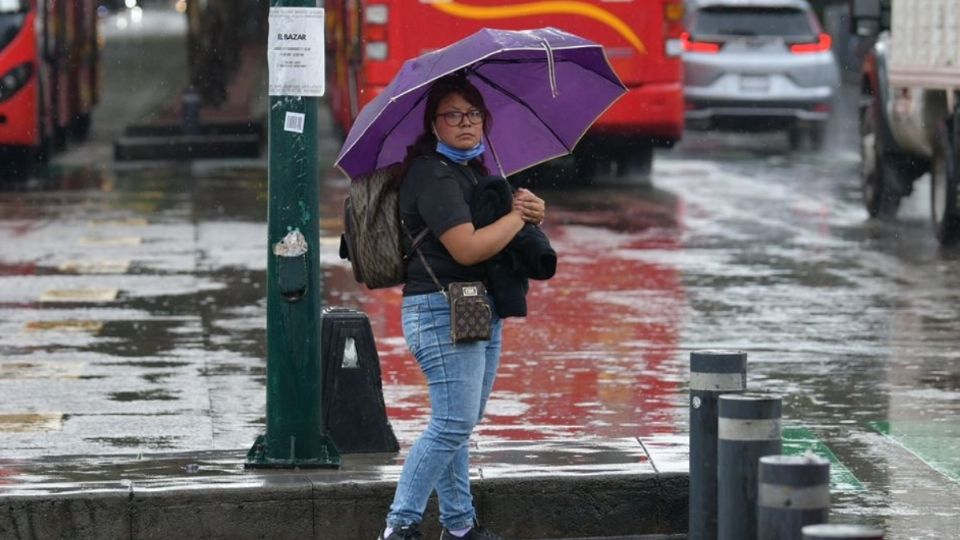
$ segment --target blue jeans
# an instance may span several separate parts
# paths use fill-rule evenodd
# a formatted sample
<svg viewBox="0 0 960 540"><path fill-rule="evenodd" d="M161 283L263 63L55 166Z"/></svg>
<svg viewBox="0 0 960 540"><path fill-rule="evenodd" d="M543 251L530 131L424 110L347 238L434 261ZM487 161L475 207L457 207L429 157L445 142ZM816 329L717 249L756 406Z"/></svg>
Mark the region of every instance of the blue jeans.
<svg viewBox="0 0 960 540"><path fill-rule="evenodd" d="M500 359L502 321L494 315L492 338L488 341L453 344L450 337L450 308L443 294L437 293L403 297L402 322L406 341L427 380L431 406L431 416L428 426L411 448L404 465L387 520L388 526L397 527L420 522L429 497L435 489L438 495L441 523L450 530L472 527L475 516L469 480L469 439L474 427L480 420L493 385Z"/></svg>

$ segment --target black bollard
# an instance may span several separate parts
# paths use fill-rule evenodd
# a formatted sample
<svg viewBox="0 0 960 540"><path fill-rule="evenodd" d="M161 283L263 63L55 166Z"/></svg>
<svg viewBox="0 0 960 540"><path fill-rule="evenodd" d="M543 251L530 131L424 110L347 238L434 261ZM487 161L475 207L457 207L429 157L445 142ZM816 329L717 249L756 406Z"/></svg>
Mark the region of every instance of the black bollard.
<svg viewBox="0 0 960 540"><path fill-rule="evenodd" d="M870 527L858 525L834 524L819 524L815 525L809 525L802 528L803 540L883 540L883 533L878 529Z"/></svg>
<svg viewBox="0 0 960 540"><path fill-rule="evenodd" d="M741 351L702 350L690 353L690 367L689 462L689 506L688 537L692 540L715 540L717 533L717 401L720 394L744 392L746 385L746 353Z"/></svg>
<svg viewBox="0 0 960 540"><path fill-rule="evenodd" d="M323 365L323 402L322 409L325 413L325 424L337 448L343 454L399 452L399 446L386 413L379 358L369 319L365 313L346 308L327 306L321 311L321 361Z"/></svg>
<svg viewBox="0 0 960 540"><path fill-rule="evenodd" d="M201 121L200 117L201 97L198 91L192 86L188 86L183 92L181 98L181 128L184 135L199 135L201 132Z"/></svg>
<svg viewBox="0 0 960 540"><path fill-rule="evenodd" d="M781 398L777 396L753 394L729 394L718 397L718 540L752 540L757 538L757 483L759 459L764 456L781 454L782 448L781 421L782 406Z"/></svg>
<svg viewBox="0 0 960 540"><path fill-rule="evenodd" d="M773 455L760 458L759 469L757 509L758 521L758 540L802 540L802 528L807 525L827 523L828 519L830 500L829 482L830 464L827 460L809 453L803 456L793 456Z"/></svg>

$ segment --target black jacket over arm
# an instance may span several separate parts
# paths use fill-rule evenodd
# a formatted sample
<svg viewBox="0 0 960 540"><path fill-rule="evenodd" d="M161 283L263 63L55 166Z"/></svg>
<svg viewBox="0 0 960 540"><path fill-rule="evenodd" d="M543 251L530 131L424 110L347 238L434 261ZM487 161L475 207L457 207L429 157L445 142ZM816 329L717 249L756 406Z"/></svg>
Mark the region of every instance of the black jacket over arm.
<svg viewBox="0 0 960 540"><path fill-rule="evenodd" d="M525 297L528 287L528 278L542 280L552 278L556 271L557 256L547 237L539 227L528 223L500 253L486 263L487 274L497 313L502 318L513 316L526 316L527 312ZM487 226L512 210L513 190L509 183L501 177L488 176L480 179L474 191L471 203L472 220L476 228Z"/></svg>

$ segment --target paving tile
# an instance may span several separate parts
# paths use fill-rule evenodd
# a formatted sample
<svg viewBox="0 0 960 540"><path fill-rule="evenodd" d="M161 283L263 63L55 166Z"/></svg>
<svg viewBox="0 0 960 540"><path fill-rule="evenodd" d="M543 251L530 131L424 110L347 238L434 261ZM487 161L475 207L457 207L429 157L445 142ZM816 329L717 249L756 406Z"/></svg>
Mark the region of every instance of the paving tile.
<svg viewBox="0 0 960 540"><path fill-rule="evenodd" d="M574 440L555 440L528 442L512 441L479 441L477 450L471 454L472 463L478 465L483 479L540 476L612 475L655 473L654 469L641 445L633 438L595 440L586 439Z"/></svg>
<svg viewBox="0 0 960 540"><path fill-rule="evenodd" d="M650 457L654 467L658 473L689 473L689 434L662 434L643 437L641 441Z"/></svg>

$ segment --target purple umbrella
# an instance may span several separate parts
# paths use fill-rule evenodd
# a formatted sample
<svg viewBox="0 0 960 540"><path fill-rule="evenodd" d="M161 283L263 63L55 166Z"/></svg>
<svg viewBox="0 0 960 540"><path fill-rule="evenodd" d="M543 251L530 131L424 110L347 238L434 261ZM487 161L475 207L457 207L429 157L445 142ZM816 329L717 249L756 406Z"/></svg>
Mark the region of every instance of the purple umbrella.
<svg viewBox="0 0 960 540"><path fill-rule="evenodd" d="M446 75L462 70L482 94L493 119L493 128L485 140L488 149L487 164L493 163L501 175L505 177L548 160L570 153L585 132L626 90L608 62L602 46L578 36L552 28L521 31L484 29L446 47L406 61L397 75L379 96L362 109L346 138L335 164L352 179L404 159L407 147L422 133L425 98L432 82Z"/></svg>

